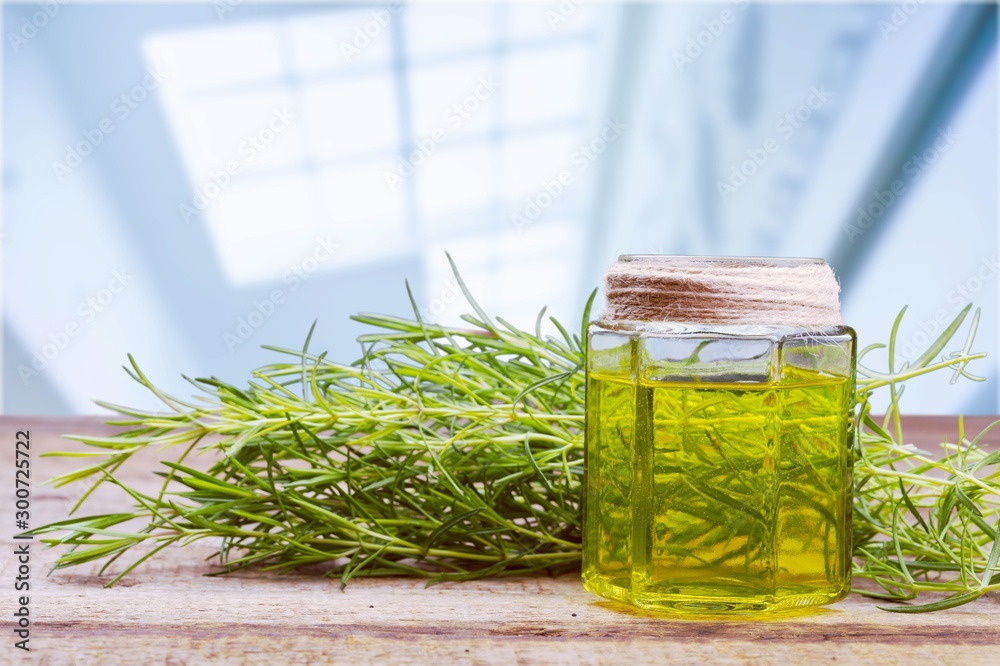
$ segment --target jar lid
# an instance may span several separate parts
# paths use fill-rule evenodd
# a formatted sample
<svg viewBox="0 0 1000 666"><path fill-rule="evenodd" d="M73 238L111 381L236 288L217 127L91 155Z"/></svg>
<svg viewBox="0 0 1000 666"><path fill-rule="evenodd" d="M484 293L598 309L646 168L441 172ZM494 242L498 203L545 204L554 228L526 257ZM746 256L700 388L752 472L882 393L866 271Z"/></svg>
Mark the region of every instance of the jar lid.
<svg viewBox="0 0 1000 666"><path fill-rule="evenodd" d="M832 270L823 259L807 258L730 257L663 255L623 255L607 271L604 278L606 303L602 318L606 322L635 321L663 321L685 323L779 325L803 327L827 327L841 324L839 296L840 287Z"/></svg>

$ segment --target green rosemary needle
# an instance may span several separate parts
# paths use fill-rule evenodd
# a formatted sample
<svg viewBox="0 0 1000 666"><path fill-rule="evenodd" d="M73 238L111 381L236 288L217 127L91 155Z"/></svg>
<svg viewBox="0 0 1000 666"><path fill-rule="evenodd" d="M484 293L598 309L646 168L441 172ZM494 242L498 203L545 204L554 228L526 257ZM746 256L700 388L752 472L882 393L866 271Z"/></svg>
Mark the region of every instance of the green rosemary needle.
<svg viewBox="0 0 1000 666"><path fill-rule="evenodd" d="M272 349L290 360L257 369L247 387L238 388L215 379L195 379L202 401L183 401L158 391L130 356L130 374L162 400L172 413L152 413L100 403L126 417L113 423L129 429L110 438L73 437L108 452L98 463L52 480L57 486L91 476L120 486L136 502L133 512L76 518L40 528L35 533L65 532L51 542L69 546L56 563L57 569L99 559L107 566L139 544L150 546L110 582L115 582L160 549L209 537L220 538L218 556L226 572L252 565L281 570L319 564L345 584L354 575L416 575L451 580L529 572L569 570L579 566L584 401L583 338L554 323L562 338L541 335L541 314L534 335L489 317L470 299L476 314L463 317L472 328L453 328L369 313L353 317L379 330L360 338L365 353L355 364L345 365L309 353L309 337L303 350ZM113 472L139 449L167 444L180 446L176 462L163 464L167 482L157 496L144 495L118 481ZM217 449L218 459L206 474L183 465L195 447ZM121 532L119 526L137 518L146 525L137 532Z"/></svg>
<svg viewBox="0 0 1000 666"><path fill-rule="evenodd" d="M923 374L949 369L953 371L952 383L960 377L983 381L966 370L969 362L986 355L970 352L980 317L975 312L963 349L937 359L971 310L968 305L917 360L895 367L895 342L905 309L897 317L890 336L887 373L876 372L862 363L865 354L884 345L874 345L862 351L858 366L858 397L861 404L855 451L853 543L855 560L853 578L875 582L877 589L855 589L855 593L878 599L900 602L914 600L929 592L948 594L920 604L879 606L885 610L912 613L945 609L967 603L1000 586L998 527L1000 523L1000 451L989 451L983 444L982 437L1000 422L995 422L970 440L965 433L963 420L959 417L957 441L942 443L940 452L924 451L904 441L899 405L904 382ZM880 424L870 415L870 397L875 390L889 390L890 406Z"/></svg>
<svg viewBox="0 0 1000 666"><path fill-rule="evenodd" d="M71 437L102 451L99 462L50 480L58 486L92 477L95 482L71 511L72 516L100 483L113 483L133 499L131 511L72 518L35 529L34 534L61 534L43 541L68 548L56 560L56 569L101 560L102 572L125 555L139 552L107 584L112 585L165 547L211 538L224 574L250 566L285 571L315 564L344 585L354 576L418 575L435 581L572 570L579 566L583 461L585 329L594 295L588 300L578 335L549 318L559 335L542 335L543 311L532 333L488 316L474 300L452 263L456 278L474 313L463 316L470 329L425 323L414 302L413 320L369 313L352 317L376 330L360 337L363 357L348 365L309 352L310 333L302 350L269 348L286 359L258 369L244 388L212 378L191 380L200 394L197 400L182 400L159 391L130 356L127 371L170 410L161 414L98 402L122 416L111 423L124 429L111 437ZM889 372L879 373L859 362L858 400L861 405L855 447L854 577L875 584L855 592L889 601L911 601L930 591L950 595L921 605L885 605L886 610L917 612L961 605L999 587L997 534L1000 527L999 457L960 430L958 440L935 455L904 443L898 405L904 381L943 369L976 381L966 365L985 355L970 351L980 315L975 314L963 348L937 360L970 312L967 307L918 360L895 367L895 341L902 315L897 320L888 345ZM176 446L178 455L158 472L165 479L157 495L144 494L122 483L114 473L131 455L149 446ZM892 405L881 424L870 415L870 395L877 390L889 391ZM205 473L183 464L195 449L214 451L216 460ZM137 520L143 527L131 532L126 524Z"/></svg>

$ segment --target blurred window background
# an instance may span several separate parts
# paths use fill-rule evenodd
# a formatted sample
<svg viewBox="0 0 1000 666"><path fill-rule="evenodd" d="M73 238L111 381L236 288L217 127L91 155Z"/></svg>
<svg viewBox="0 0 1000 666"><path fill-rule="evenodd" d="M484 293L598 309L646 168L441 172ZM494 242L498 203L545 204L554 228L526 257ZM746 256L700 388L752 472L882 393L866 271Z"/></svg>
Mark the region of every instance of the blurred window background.
<svg viewBox="0 0 1000 666"><path fill-rule="evenodd" d="M356 312L412 313L404 279L425 317L452 324L466 308L444 252L449 252L484 309L531 328L541 308L576 328L584 301L619 253L821 256L831 262L841 279L844 317L865 344L886 341L898 309L908 304L896 354L910 360L969 302L982 307L976 348L991 355L972 370L989 378L983 383L932 377L909 387L903 410L918 413L997 413L997 116L996 8L992 5L595 4L591 3L271 5L221 0L203 5L53 4L42 22L37 4L3 6L3 290L3 413L72 414L98 411L92 398L150 408L156 401L118 368L131 352L152 380L180 395L190 391L180 374L240 381L274 356L259 345L299 347L314 319L319 321L312 345L346 361L358 356Z"/></svg>

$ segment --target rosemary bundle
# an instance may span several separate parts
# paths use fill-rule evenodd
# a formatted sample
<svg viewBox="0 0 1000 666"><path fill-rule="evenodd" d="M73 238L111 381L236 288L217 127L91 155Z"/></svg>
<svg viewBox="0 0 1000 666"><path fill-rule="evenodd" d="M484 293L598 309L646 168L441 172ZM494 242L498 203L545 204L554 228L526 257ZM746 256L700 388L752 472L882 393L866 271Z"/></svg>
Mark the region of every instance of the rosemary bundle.
<svg viewBox="0 0 1000 666"><path fill-rule="evenodd" d="M71 517L101 483L115 484L133 500L127 512L73 517L35 529L48 544L68 547L56 560L55 569L98 561L106 568L129 554L110 586L165 548L212 538L222 574L252 566L285 571L312 565L345 585L354 576L419 575L433 582L542 571L556 573L580 567L586 332L593 293L584 311L580 333L573 334L549 317L559 335L542 334L543 308L532 333L483 312L455 269L456 278L474 313L463 316L470 329L425 323L410 293L414 319L363 313L352 318L377 329L360 337L362 357L348 365L309 352L312 329L301 351L268 347L285 360L257 369L246 386L237 387L213 378L191 380L200 395L185 401L158 390L129 355L131 376L151 391L170 411L150 412L99 402L122 416L109 422L124 429L111 437L71 436L97 450L95 463L49 481L57 486L92 478L93 484L71 511ZM877 373L859 361L858 399L861 406L855 445L854 577L875 582L857 593L892 601L910 601L929 591L949 594L918 605L889 605L886 610L916 612L958 606L1000 586L998 454L985 451L979 437L944 444L940 453L925 452L904 443L898 402L906 380L943 369L974 380L966 365L985 354L971 352L979 315L975 313L963 348L939 358L968 315L968 306L927 350L913 363L895 364L895 339L903 313L897 318L888 347L889 371ZM114 474L135 452L150 447L176 447L175 460L162 462L160 491L152 496L125 485ZM881 424L870 414L872 392L889 391L891 406ZM215 456L206 473L184 464L193 451Z"/></svg>

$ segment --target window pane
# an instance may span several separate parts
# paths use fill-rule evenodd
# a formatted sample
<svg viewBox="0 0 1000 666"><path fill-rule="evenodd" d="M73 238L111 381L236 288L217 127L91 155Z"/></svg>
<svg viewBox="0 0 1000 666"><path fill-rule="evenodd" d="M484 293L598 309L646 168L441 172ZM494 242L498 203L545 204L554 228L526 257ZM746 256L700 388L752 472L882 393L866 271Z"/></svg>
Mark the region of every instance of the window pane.
<svg viewBox="0 0 1000 666"><path fill-rule="evenodd" d="M306 86L302 94L305 112L304 127L311 151L319 157L336 158L394 152L398 149L399 138L398 103L392 78L387 70L383 73L361 78Z"/></svg>
<svg viewBox="0 0 1000 666"><path fill-rule="evenodd" d="M292 97L286 88L269 88L257 92L211 97L182 97L169 99L166 104L171 124L177 136L193 186L199 190L210 178L212 173L226 168L227 163L236 161L240 174L249 174L262 170L299 165L303 158L299 114L293 110Z"/></svg>
<svg viewBox="0 0 1000 666"><path fill-rule="evenodd" d="M405 41L407 52L412 57L447 54L465 50L473 50L487 52L493 48L497 39L496 22L497 7L485 4L476 6L471 4L464 6L449 6L429 4L411 5L406 8L404 19L406 28Z"/></svg>
<svg viewBox="0 0 1000 666"><path fill-rule="evenodd" d="M211 28L151 37L144 42L145 57L152 63L166 63L171 73L167 83L179 91L189 92L253 82L275 81L287 73L287 64L283 57L277 26L270 21L223 28Z"/></svg>
<svg viewBox="0 0 1000 666"><path fill-rule="evenodd" d="M527 52L514 52L509 59L503 80L509 82L504 91L506 121L513 126L578 117L585 109L585 95L592 67L589 49L586 44L570 44Z"/></svg>
<svg viewBox="0 0 1000 666"><path fill-rule="evenodd" d="M486 147L449 148L443 147L427 159L426 163L418 167L416 174L421 217L426 224L425 230L434 231L433 219L439 215L481 205L494 199L495 149Z"/></svg>
<svg viewBox="0 0 1000 666"><path fill-rule="evenodd" d="M323 12L312 12L287 21L288 41L293 67L296 72L312 74L340 70L354 70L363 65L388 65L391 58L392 44L389 23L384 25L373 16L373 10ZM384 21L385 15L380 14L380 18Z"/></svg>
<svg viewBox="0 0 1000 666"><path fill-rule="evenodd" d="M469 59L443 65L415 66L409 80L414 141L430 138L436 128L444 132L445 142L473 133L484 134L495 129L498 117L499 98L502 94L503 82L499 80L497 61L492 57Z"/></svg>
<svg viewBox="0 0 1000 666"><path fill-rule="evenodd" d="M245 284L280 278L294 261L313 243L320 231L315 219L307 181L299 177L274 177L247 185L234 186L224 192L209 208L206 216L209 230L215 242L215 248L226 275L232 283Z"/></svg>

